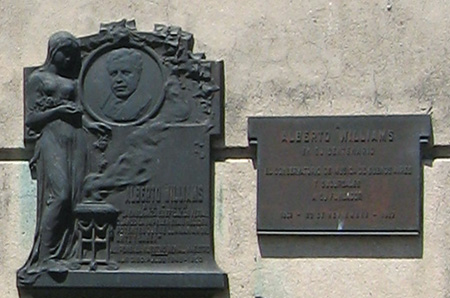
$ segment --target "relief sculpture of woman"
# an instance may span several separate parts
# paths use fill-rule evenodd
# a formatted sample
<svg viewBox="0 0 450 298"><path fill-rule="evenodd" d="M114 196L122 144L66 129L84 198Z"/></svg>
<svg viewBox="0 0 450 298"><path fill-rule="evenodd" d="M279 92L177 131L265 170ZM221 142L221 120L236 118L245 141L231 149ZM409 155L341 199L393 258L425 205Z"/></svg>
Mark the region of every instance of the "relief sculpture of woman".
<svg viewBox="0 0 450 298"><path fill-rule="evenodd" d="M35 173L37 181L37 217L35 238L32 251L26 263L18 272L19 280L23 283L33 283L42 272L60 273L68 272L70 266L69 260L74 254L74 222L73 209L82 199L82 188L87 169L87 155L86 132L91 131L105 133L109 129L106 125L87 121L83 115L81 106L77 97L77 79L81 65L81 58L79 41L72 35L66 32L59 32L52 35L49 40L47 57L44 65L34 71L30 76L26 85L26 125L30 133L36 136L36 141L34 155L30 162L31 170Z"/></svg>

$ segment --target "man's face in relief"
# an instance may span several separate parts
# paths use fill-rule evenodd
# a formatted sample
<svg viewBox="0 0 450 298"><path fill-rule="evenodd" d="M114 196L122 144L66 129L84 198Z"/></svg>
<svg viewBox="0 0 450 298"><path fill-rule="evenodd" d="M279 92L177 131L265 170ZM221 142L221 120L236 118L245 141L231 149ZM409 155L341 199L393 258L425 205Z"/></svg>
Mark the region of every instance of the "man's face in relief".
<svg viewBox="0 0 450 298"><path fill-rule="evenodd" d="M121 49L110 52L107 63L107 68L111 82L111 90L116 97L122 100L127 100L136 90L138 86L142 69L142 59L136 50L128 49Z"/></svg>

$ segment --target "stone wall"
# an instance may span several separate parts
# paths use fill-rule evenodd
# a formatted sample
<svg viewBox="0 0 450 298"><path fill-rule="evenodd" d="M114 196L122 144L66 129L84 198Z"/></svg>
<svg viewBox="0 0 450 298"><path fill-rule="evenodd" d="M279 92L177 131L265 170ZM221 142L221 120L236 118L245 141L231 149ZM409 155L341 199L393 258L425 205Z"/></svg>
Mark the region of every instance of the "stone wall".
<svg viewBox="0 0 450 298"><path fill-rule="evenodd" d="M435 144L449 145L450 125L450 75L448 46L450 38L450 2L443 0L420 1L416 0L306 0L302 1L270 0L183 1L178 0L145 1L35 0L3 0L0 4L0 115L0 178L0 297L9 298L19 297L15 285L15 272L27 258L33 239L35 220L35 183L31 180L27 163L7 154L8 149L23 147L22 67L42 64L45 58L47 41L51 34L60 30L71 31L76 37L98 33L99 23L127 19L136 19L138 30L151 31L155 23L177 25L194 34L196 40L195 51L205 53L211 60L224 60L226 80L226 146L247 146L247 116L406 114L432 114ZM450 185L450 163L441 159L424 168L424 229L422 258L405 259L385 258L261 258L256 235L256 172L249 160L227 161L216 164L215 246L217 262L229 277L230 298L260 297L268 298L303 297L450 297L450 243L450 205L447 196Z"/></svg>

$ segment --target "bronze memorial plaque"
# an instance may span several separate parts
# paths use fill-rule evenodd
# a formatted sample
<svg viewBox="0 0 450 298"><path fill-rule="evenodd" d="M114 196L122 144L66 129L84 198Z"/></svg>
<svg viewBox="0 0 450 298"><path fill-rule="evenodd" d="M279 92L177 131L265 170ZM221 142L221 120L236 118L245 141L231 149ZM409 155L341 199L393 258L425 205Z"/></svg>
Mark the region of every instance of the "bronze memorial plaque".
<svg viewBox="0 0 450 298"><path fill-rule="evenodd" d="M275 118L265 117L249 118L249 144L257 146L257 229L259 235L345 235L349 234L388 235L417 235L421 232L422 218L422 158L423 146L428 146L432 144L431 118L427 115L403 115L399 116L349 116L327 117L285 117Z"/></svg>
<svg viewBox="0 0 450 298"><path fill-rule="evenodd" d="M223 141L223 62L206 60L204 54L193 52L194 39L192 34L174 26L156 25L152 32L137 31L134 20L102 24L99 34L78 38L67 32L58 32L49 37L47 58L42 66L25 68L25 144L35 152L30 162L33 178L37 180L37 218L34 244L27 261L17 272L17 283L22 297L141 297L209 297L227 288L227 275L215 264L213 247L213 164L211 156L211 144Z"/></svg>

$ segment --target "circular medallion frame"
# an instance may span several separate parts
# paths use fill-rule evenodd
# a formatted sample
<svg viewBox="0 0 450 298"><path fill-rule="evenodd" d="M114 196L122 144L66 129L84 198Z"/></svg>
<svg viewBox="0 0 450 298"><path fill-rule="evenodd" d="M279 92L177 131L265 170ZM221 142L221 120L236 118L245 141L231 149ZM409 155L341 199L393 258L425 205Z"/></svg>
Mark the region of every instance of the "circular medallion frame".
<svg viewBox="0 0 450 298"><path fill-rule="evenodd" d="M129 126L138 125L153 117L159 111L164 99L164 85L167 78L167 70L162 64L156 52L149 47L129 41L125 44L106 44L93 51L86 57L81 70L80 75L79 93L82 105L91 118L108 124L114 126ZM116 99L112 85L112 80L108 71L108 56L111 52L120 49L129 49L133 52L139 53L142 59L142 69L136 89L127 99L123 100L120 103L127 114L132 116L117 119L106 114L105 110L110 109L110 102L116 101L120 101Z"/></svg>

